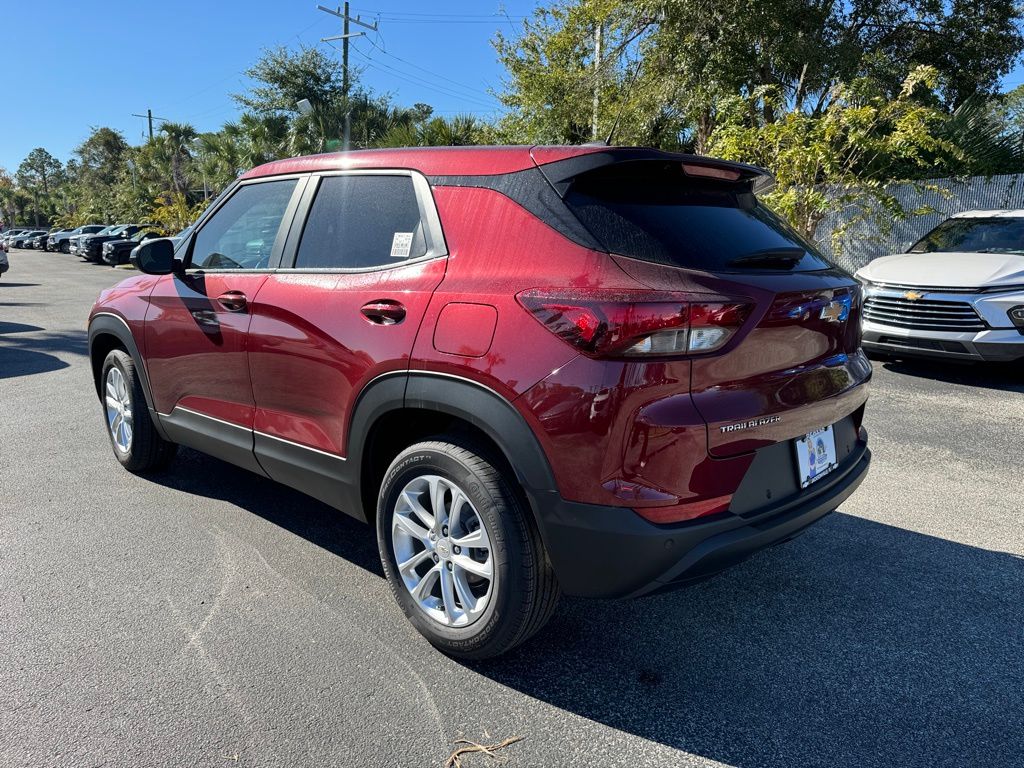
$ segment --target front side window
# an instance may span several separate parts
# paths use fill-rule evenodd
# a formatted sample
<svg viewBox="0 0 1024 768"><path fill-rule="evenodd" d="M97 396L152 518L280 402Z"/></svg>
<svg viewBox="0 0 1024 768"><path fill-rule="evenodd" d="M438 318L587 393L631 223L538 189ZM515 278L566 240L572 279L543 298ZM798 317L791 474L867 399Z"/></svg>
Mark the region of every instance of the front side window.
<svg viewBox="0 0 1024 768"><path fill-rule="evenodd" d="M1012 217L994 217L990 218L957 218L949 219L940 224L910 248L909 253L942 252L964 252L983 253L987 252L1020 253L1024 252L1024 218Z"/></svg>
<svg viewBox="0 0 1024 768"><path fill-rule="evenodd" d="M314 199L301 239L296 257L295 268L367 269L397 264L409 259L425 256L427 250L420 213L412 178L406 175L346 175L323 177Z"/></svg>
<svg viewBox="0 0 1024 768"><path fill-rule="evenodd" d="M192 248L191 267L206 269L262 269L268 267L276 238L296 184L296 179L242 185L203 225L196 235Z"/></svg>

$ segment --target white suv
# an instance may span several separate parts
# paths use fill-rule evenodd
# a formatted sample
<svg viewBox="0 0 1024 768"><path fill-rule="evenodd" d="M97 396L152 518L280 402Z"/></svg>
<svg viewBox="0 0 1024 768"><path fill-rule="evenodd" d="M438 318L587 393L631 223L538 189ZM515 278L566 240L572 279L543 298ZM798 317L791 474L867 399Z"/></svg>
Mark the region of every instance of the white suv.
<svg viewBox="0 0 1024 768"><path fill-rule="evenodd" d="M863 348L876 353L951 358L980 361L1009 361L1024 358L1024 210L974 210L954 215L934 228L904 253L878 258L855 273L865 288L863 323Z"/></svg>

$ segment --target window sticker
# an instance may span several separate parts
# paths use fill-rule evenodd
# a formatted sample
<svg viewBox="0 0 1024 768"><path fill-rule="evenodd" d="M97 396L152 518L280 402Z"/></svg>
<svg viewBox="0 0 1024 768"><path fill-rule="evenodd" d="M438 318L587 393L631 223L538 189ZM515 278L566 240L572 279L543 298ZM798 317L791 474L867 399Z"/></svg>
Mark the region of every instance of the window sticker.
<svg viewBox="0 0 1024 768"><path fill-rule="evenodd" d="M393 238L390 255L391 258L402 259L408 258L410 254L413 240L413 232L395 232Z"/></svg>

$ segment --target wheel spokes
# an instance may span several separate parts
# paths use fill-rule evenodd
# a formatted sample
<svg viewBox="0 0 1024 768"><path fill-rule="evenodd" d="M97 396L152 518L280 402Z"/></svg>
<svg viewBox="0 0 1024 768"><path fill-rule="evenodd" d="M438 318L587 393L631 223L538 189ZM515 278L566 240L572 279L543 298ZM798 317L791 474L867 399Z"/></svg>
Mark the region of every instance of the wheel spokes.
<svg viewBox="0 0 1024 768"><path fill-rule="evenodd" d="M495 573L489 537L482 518L465 492L449 479L436 475L425 474L414 478L400 491L392 509L392 547L398 576L419 608L432 619L446 626L465 626L478 618L488 604L495 585Z"/></svg>
<svg viewBox="0 0 1024 768"><path fill-rule="evenodd" d="M448 622L454 624L461 618L464 613L457 605L456 600L454 577L452 571L446 568L441 570L441 589L443 609L447 616Z"/></svg>
<svg viewBox="0 0 1024 768"><path fill-rule="evenodd" d="M469 533L462 537L452 539L452 543L459 546L464 549L474 548L483 549L490 549L489 541L483 527Z"/></svg>
<svg viewBox="0 0 1024 768"><path fill-rule="evenodd" d="M424 543L429 540L429 531L418 524L405 514L396 511L393 517L395 531L400 531Z"/></svg>
<svg viewBox="0 0 1024 768"><path fill-rule="evenodd" d="M404 490L401 495L401 501L404 503L408 510L415 514L427 529L432 529L435 525L435 517L423 506L418 497L408 490Z"/></svg>
<svg viewBox="0 0 1024 768"><path fill-rule="evenodd" d="M436 580L441 572L441 568L439 564L434 566L424 574L417 584L409 591L417 601L421 601L428 597Z"/></svg>
<svg viewBox="0 0 1024 768"><path fill-rule="evenodd" d="M489 556L484 562L480 562L465 555L453 555L452 560L453 566L483 578L490 579L492 576L491 558Z"/></svg>
<svg viewBox="0 0 1024 768"><path fill-rule="evenodd" d="M432 511L435 521L440 525L446 525L448 522L448 516L445 504L445 496L449 486L442 478L433 475L428 481Z"/></svg>
<svg viewBox="0 0 1024 768"><path fill-rule="evenodd" d="M404 574L409 574L421 563L430 558L431 553L428 550L424 549L413 555L403 562L398 564L398 570Z"/></svg>

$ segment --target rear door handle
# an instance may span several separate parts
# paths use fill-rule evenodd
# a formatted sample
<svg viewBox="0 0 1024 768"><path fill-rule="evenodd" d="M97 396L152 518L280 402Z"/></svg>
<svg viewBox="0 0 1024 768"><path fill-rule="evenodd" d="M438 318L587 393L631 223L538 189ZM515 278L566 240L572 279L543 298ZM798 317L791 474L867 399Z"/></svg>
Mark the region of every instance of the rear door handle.
<svg viewBox="0 0 1024 768"><path fill-rule="evenodd" d="M371 322L382 325L390 325L399 323L406 317L406 309L401 303L391 300L380 300L365 304L360 308L361 313Z"/></svg>
<svg viewBox="0 0 1024 768"><path fill-rule="evenodd" d="M217 297L217 301L226 309L233 312L240 312L245 310L247 306L247 297L240 291L228 291Z"/></svg>

